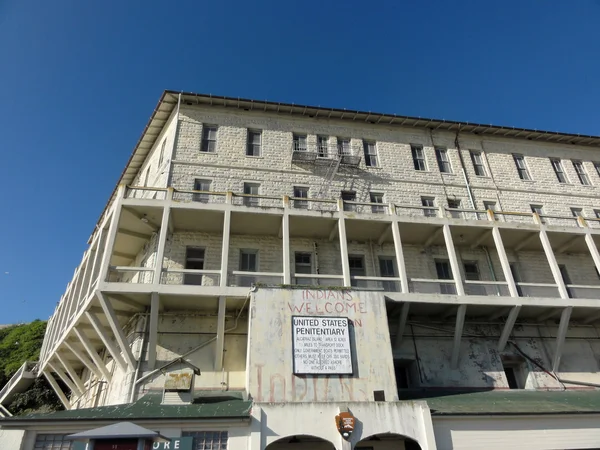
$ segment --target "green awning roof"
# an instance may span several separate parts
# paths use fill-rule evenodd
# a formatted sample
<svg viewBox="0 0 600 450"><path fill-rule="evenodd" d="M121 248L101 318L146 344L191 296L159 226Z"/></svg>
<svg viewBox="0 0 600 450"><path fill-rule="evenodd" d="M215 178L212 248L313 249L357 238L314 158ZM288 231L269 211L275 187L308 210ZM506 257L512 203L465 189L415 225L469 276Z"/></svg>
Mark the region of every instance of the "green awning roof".
<svg viewBox="0 0 600 450"><path fill-rule="evenodd" d="M510 390L496 390L473 392L437 391L402 391L400 396L402 400L422 400L426 401L433 415L500 415L587 414L600 414L600 390L587 390L557 391Z"/></svg>
<svg viewBox="0 0 600 450"><path fill-rule="evenodd" d="M194 419L201 419L205 420L218 419L249 418L252 402L243 400L240 393L236 392L202 393L197 393L193 404L175 405L162 405L162 392L149 392L134 403L54 412L11 417L0 420L0 426L9 426L16 422L45 421L99 420L118 421L151 420L164 420L175 419L179 420Z"/></svg>

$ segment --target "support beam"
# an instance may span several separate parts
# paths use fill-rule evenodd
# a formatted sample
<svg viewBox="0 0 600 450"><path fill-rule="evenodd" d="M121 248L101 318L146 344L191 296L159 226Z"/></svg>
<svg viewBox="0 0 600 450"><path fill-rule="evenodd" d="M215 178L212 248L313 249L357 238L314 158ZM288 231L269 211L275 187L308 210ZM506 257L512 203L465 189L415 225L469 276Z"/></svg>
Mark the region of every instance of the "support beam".
<svg viewBox="0 0 600 450"><path fill-rule="evenodd" d="M151 299L149 323L149 330L147 358L148 360L148 369L152 370L155 368L157 351L158 323L158 319L160 307L160 298L158 292L151 292Z"/></svg>
<svg viewBox="0 0 600 450"><path fill-rule="evenodd" d="M87 358L82 352L73 346L73 344L67 341L64 341L64 345L93 373L99 378L101 378L101 373L98 368L94 364L94 363Z"/></svg>
<svg viewBox="0 0 600 450"><path fill-rule="evenodd" d="M402 304L400 316L398 323L398 326L395 340L394 349L399 349L401 344L406 326L408 315L409 313L410 303L407 302Z"/></svg>
<svg viewBox="0 0 600 450"><path fill-rule="evenodd" d="M282 223L283 233L282 238L283 260L283 284L290 285L291 283L291 265L290 242L290 217L288 212L284 210L284 214L282 218Z"/></svg>
<svg viewBox="0 0 600 450"><path fill-rule="evenodd" d="M551 318L556 315L557 315L560 310L555 308L551 308L537 317L538 322L543 322Z"/></svg>
<svg viewBox="0 0 600 450"><path fill-rule="evenodd" d="M77 328L73 328L73 332L74 331L80 343L81 343L97 369L100 373L95 372L97 378L101 378L100 374L109 382L111 381L112 377L102 359L95 350L92 342L88 339L86 335Z"/></svg>
<svg viewBox="0 0 600 450"><path fill-rule="evenodd" d="M55 354L56 358L58 359L60 363L65 369L70 378L71 378L81 393L84 393L86 389L85 388L83 383L72 366L67 359L63 356L57 351Z"/></svg>
<svg viewBox="0 0 600 450"><path fill-rule="evenodd" d="M97 294L98 299L111 329L124 356L131 370L135 370L136 362L126 338L121 327L111 304L99 290Z"/></svg>
<svg viewBox="0 0 600 450"><path fill-rule="evenodd" d="M64 383L71 391L74 396L79 397L84 393L78 387L67 375L63 370L56 365L49 361L47 365L53 372L57 374Z"/></svg>
<svg viewBox="0 0 600 450"><path fill-rule="evenodd" d="M548 237L546 232L544 228L541 228L539 232L539 237L548 261L549 265L560 295L564 299L568 299L569 295L567 290L561 273L553 251Z"/></svg>
<svg viewBox="0 0 600 450"><path fill-rule="evenodd" d="M121 355L119 350L112 340L107 334L106 331L96 315L86 310L85 315L90 322L101 339L103 343L108 350L112 357L121 368L123 371L127 371L127 364Z"/></svg>
<svg viewBox="0 0 600 450"><path fill-rule="evenodd" d="M230 235L231 219L231 210L227 209L224 213L222 241L221 260L220 287L227 287L228 270L229 248ZM232 193L227 191L227 203L230 204L232 200Z"/></svg>
<svg viewBox="0 0 600 450"><path fill-rule="evenodd" d="M125 193L125 184L120 184L116 194L112 213L103 251L98 274L98 283L102 283L106 281L109 270L110 263L118 231L118 229L122 207L122 203Z"/></svg>
<svg viewBox="0 0 600 450"><path fill-rule="evenodd" d="M464 324L466 312L466 305L460 305L457 312L454 338L452 355L451 364L451 368L455 369L458 367L458 363L460 354L460 347L462 339L462 335Z"/></svg>
<svg viewBox="0 0 600 450"><path fill-rule="evenodd" d="M511 310L509 314L501 335L498 345L498 351L501 352L503 351L507 343L516 321L521 308L521 306L514 306Z"/></svg>
<svg viewBox="0 0 600 450"><path fill-rule="evenodd" d="M443 232L447 251L451 268L453 273L453 277L455 284L457 295L462 296L466 295L464 287L462 280L460 268L457 257L449 225L445 224L443 227Z"/></svg>
<svg viewBox="0 0 600 450"><path fill-rule="evenodd" d="M43 374L51 386L54 390L61 402L65 408L65 409L69 410L71 407L70 403L66 396L54 378L47 370L43 370Z"/></svg>
<svg viewBox="0 0 600 450"><path fill-rule="evenodd" d="M500 230L496 225L492 231L492 236L494 240L495 246L500 262L505 280L506 280L509 292L512 297L519 297L518 290L510 266L503 242Z"/></svg>
<svg viewBox="0 0 600 450"><path fill-rule="evenodd" d="M434 241L441 235L443 231L443 227L436 229L429 237L424 244L425 247L427 247L431 246Z"/></svg>
<svg viewBox="0 0 600 450"><path fill-rule="evenodd" d="M146 217L146 215L142 214L141 214L126 207L127 208L123 208L123 212L128 214L139 220L142 224L153 231L157 231L159 227L158 224L155 223Z"/></svg>
<svg viewBox="0 0 600 450"><path fill-rule="evenodd" d="M115 310L114 311L115 315L123 317L131 317L134 313L135 315L135 311ZM104 314L104 310L102 308L98 307L91 307L87 310L92 313L97 314Z"/></svg>
<svg viewBox="0 0 600 450"><path fill-rule="evenodd" d="M119 294L112 294L108 295L107 293L107 297L110 299L125 305L137 308L141 311L145 310L147 306L139 302L132 300L129 298L123 295Z"/></svg>
<svg viewBox="0 0 600 450"><path fill-rule="evenodd" d="M225 337L224 333L225 331L226 297L220 295L218 305L217 332L217 336L215 354L215 371L221 371L223 367L224 341Z"/></svg>
<svg viewBox="0 0 600 450"><path fill-rule="evenodd" d="M136 255L126 253L122 252L115 251L114 253L113 251L113 256L117 257L126 258L124 259L134 260L136 257Z"/></svg>
<svg viewBox="0 0 600 450"><path fill-rule="evenodd" d="M591 233L587 232L584 238L591 256L593 260L597 271L600 275L600 254Z"/></svg>
<svg viewBox="0 0 600 450"><path fill-rule="evenodd" d="M565 252L575 244L580 237L579 235L576 235L570 239L558 248L556 251L557 254L561 254Z"/></svg>
<svg viewBox="0 0 600 450"><path fill-rule="evenodd" d="M118 234L123 234L130 237L146 240L148 240L153 236L150 234L146 234L124 229L118 229Z"/></svg>
<svg viewBox="0 0 600 450"><path fill-rule="evenodd" d="M163 269L163 265L166 243L170 220L170 202L166 202L163 212L161 224L158 238L153 279L153 284L160 284ZM168 187L167 196L168 199L173 197L173 187Z"/></svg>
<svg viewBox="0 0 600 450"><path fill-rule="evenodd" d="M536 239L537 235L535 232L530 235L524 239L519 242L514 248L514 251L519 251L534 240Z"/></svg>
<svg viewBox="0 0 600 450"><path fill-rule="evenodd" d="M341 263L342 267L343 281L343 286L350 287L351 285L351 280L349 264L346 233L344 213L343 210L343 200L339 199L338 202L338 211L339 216L338 221L338 229L340 248Z"/></svg>
<svg viewBox="0 0 600 450"><path fill-rule="evenodd" d="M381 246L387 240L389 236L392 231L393 224L396 223L397 226L397 222L394 222L389 224L378 239L377 244Z"/></svg>
<svg viewBox="0 0 600 450"><path fill-rule="evenodd" d="M556 340L556 346L552 369L554 373L557 372L559 368L561 358L565 340L569 324L571 314L573 306L568 307L563 309L561 316L558 332Z"/></svg>
<svg viewBox="0 0 600 450"><path fill-rule="evenodd" d="M409 293L409 285L405 261L404 257L400 231L398 222L394 221L391 225L392 232L393 236L396 260L397 267L398 273L401 283L401 293Z"/></svg>
<svg viewBox="0 0 600 450"><path fill-rule="evenodd" d="M480 234L476 240L471 244L470 249L474 249L480 246L485 240L489 238L493 231L492 229L489 229Z"/></svg>

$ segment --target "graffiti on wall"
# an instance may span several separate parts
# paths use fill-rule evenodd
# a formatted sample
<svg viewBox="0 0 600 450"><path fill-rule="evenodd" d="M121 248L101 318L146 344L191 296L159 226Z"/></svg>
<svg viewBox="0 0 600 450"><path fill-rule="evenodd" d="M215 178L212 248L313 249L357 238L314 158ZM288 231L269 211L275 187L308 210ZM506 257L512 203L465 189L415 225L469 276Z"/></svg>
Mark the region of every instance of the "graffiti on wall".
<svg viewBox="0 0 600 450"><path fill-rule="evenodd" d="M366 314L368 312L367 303L353 297L349 291L317 290L302 290L302 301L294 303L288 302L288 306L290 313L294 314L315 315L331 314L346 315ZM361 318L353 318L354 326L362 327L363 323Z"/></svg>

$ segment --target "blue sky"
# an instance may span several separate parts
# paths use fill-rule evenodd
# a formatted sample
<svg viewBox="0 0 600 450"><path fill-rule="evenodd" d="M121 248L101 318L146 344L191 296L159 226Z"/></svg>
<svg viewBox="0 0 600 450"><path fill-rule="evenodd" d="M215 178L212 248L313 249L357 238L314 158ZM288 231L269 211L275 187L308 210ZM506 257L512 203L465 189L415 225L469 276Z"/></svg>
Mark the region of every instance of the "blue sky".
<svg viewBox="0 0 600 450"><path fill-rule="evenodd" d="M163 89L168 89L410 115L588 134L600 134L599 50L600 0L557 1L553 0L506 0L498 2L432 0L426 2L390 1L231 1L205 2L105 1L101 2L0 0L0 193L0 324L48 318L81 258L90 233Z"/></svg>

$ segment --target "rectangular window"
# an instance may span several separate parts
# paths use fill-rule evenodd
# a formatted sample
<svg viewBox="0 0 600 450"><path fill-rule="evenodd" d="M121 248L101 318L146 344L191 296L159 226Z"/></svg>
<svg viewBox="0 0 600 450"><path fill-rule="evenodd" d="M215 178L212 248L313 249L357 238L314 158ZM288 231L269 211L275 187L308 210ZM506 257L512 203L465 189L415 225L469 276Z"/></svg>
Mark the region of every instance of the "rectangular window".
<svg viewBox="0 0 600 450"><path fill-rule="evenodd" d="M398 390L405 389L413 388L419 386L416 382L417 377L415 375L416 370L415 360L395 359L394 362L394 369L396 382Z"/></svg>
<svg viewBox="0 0 600 450"><path fill-rule="evenodd" d="M293 207L299 209L308 209L308 201L300 199L307 199L308 197L309 187L304 187L294 186L294 194Z"/></svg>
<svg viewBox="0 0 600 450"><path fill-rule="evenodd" d="M554 171L557 178L560 183L567 183L567 179L563 169L561 160L556 158L551 158L550 160Z"/></svg>
<svg viewBox="0 0 600 450"><path fill-rule="evenodd" d="M202 139L201 152L216 152L217 132L217 125L204 125L202 135Z"/></svg>
<svg viewBox="0 0 600 450"><path fill-rule="evenodd" d="M240 251L240 271L249 272L257 272L258 250L250 249L244 249Z"/></svg>
<svg viewBox="0 0 600 450"><path fill-rule="evenodd" d="M450 266L449 261L443 260L435 260L435 263L437 279L442 280L453 280L452 270ZM449 294L453 295L456 294L456 290L454 284L446 283L440 283L440 294Z"/></svg>
<svg viewBox="0 0 600 450"><path fill-rule="evenodd" d="M328 136L317 136L317 145L318 157L325 158L329 157L329 152L328 148L329 138Z"/></svg>
<svg viewBox="0 0 600 450"><path fill-rule="evenodd" d="M457 199L447 199L448 203L448 208L451 209L450 214L452 218L455 218L460 219L464 217L462 211L456 211L456 209L461 209L461 201Z"/></svg>
<svg viewBox="0 0 600 450"><path fill-rule="evenodd" d="M427 217L437 217L437 209L435 206L435 199L432 197L421 197L421 203L424 208L423 211L423 215Z"/></svg>
<svg viewBox="0 0 600 450"><path fill-rule="evenodd" d="M480 176L487 176L487 173L484 164L483 159L482 152L478 151L470 151L470 154L474 169L475 175Z"/></svg>
<svg viewBox="0 0 600 450"><path fill-rule="evenodd" d="M207 192L210 191L211 185L211 180L203 179L195 179L194 186L194 191L203 191ZM193 194L193 201L198 202L205 203L209 203L210 199L210 194L202 193Z"/></svg>
<svg viewBox="0 0 600 450"><path fill-rule="evenodd" d="M392 278L397 277L396 273L395 264L395 257L380 256L379 259L380 277L388 277ZM382 283L384 291L391 292L395 292L399 291L398 284L394 281L384 281Z"/></svg>
<svg viewBox="0 0 600 450"><path fill-rule="evenodd" d="M244 194L256 196L259 195L260 187L260 183L254 183L244 182ZM244 197L243 204L246 206L256 207L260 205L260 199L256 197Z"/></svg>
<svg viewBox="0 0 600 450"><path fill-rule="evenodd" d="M258 130L248 130L246 156L260 156L261 154L262 135L262 131Z"/></svg>
<svg viewBox="0 0 600 450"><path fill-rule="evenodd" d="M159 159L159 167L162 166L163 158L164 158L164 154L166 143L166 139L164 139L162 143L161 148Z"/></svg>
<svg viewBox="0 0 600 450"><path fill-rule="evenodd" d="M338 151L338 155L350 155L351 153L350 139L348 138L342 138L338 137L337 139Z"/></svg>
<svg viewBox="0 0 600 450"><path fill-rule="evenodd" d="M34 450L69 450L73 448L73 441L66 439L67 435L63 434L37 434L34 446Z"/></svg>
<svg viewBox="0 0 600 450"><path fill-rule="evenodd" d="M372 213L381 214L385 213L385 208L383 205L383 193L377 193L371 192L370 195L370 202L373 203L377 203L377 205L372 205L371 207L371 211Z"/></svg>
<svg viewBox="0 0 600 450"><path fill-rule="evenodd" d="M463 268L465 276L465 280L470 281L480 281L481 279L477 261L465 261L463 264ZM486 295L485 286L476 284L470 284L466 283L465 286L466 293L469 295Z"/></svg>
<svg viewBox="0 0 600 450"><path fill-rule="evenodd" d="M192 450L228 450L228 431L182 431L182 437L193 437Z"/></svg>
<svg viewBox="0 0 600 450"><path fill-rule="evenodd" d="M435 152L438 165L440 172L445 173L452 173L452 171L448 155L447 149L443 147L435 147Z"/></svg>
<svg viewBox="0 0 600 450"><path fill-rule="evenodd" d="M587 173L583 165L582 161L574 161L576 160L572 161L572 162L578 177L582 185L591 185L591 183Z"/></svg>
<svg viewBox="0 0 600 450"><path fill-rule="evenodd" d="M524 156L520 154L513 154L513 158L519 175L520 180L531 180L530 173L529 175L528 169L525 163Z"/></svg>
<svg viewBox="0 0 600 450"><path fill-rule="evenodd" d="M515 360L509 360L503 359L502 364L504 372L507 382L509 389L524 389L526 381L527 373L523 363Z"/></svg>
<svg viewBox="0 0 600 450"><path fill-rule="evenodd" d="M600 176L600 162L594 162L594 167L598 175Z"/></svg>
<svg viewBox="0 0 600 450"><path fill-rule="evenodd" d="M186 252L185 269L198 270L204 270L205 249L200 247L186 247ZM185 273L184 276L184 285L202 285L203 274Z"/></svg>
<svg viewBox="0 0 600 450"><path fill-rule="evenodd" d="M352 202L356 201L356 192L352 191L342 191L341 193L341 197L344 203L344 211L356 211L356 206L355 204L347 203L345 203L349 201Z"/></svg>
<svg viewBox="0 0 600 450"><path fill-rule="evenodd" d="M294 134L293 137L293 151L307 151L307 137L306 135Z"/></svg>
<svg viewBox="0 0 600 450"><path fill-rule="evenodd" d="M295 252L295 274L312 274L312 254L305 252ZM308 284L308 285L313 284L312 282L313 280L309 278L296 278L295 284L299 285Z"/></svg>
<svg viewBox="0 0 600 450"><path fill-rule="evenodd" d="M365 158L365 163L367 167L378 167L377 154L377 150L375 142L363 141L364 152Z"/></svg>
<svg viewBox="0 0 600 450"><path fill-rule="evenodd" d="M486 211L490 210L495 213L496 211L496 202L492 201L484 201L483 204L484 208ZM498 220L498 218L494 213L494 220Z"/></svg>
<svg viewBox="0 0 600 450"><path fill-rule="evenodd" d="M546 223L546 220L544 216L543 206L541 205L536 205L532 204L530 206L532 213L537 213L540 218L541 223Z"/></svg>
<svg viewBox="0 0 600 450"><path fill-rule="evenodd" d="M364 280L355 280L354 277L357 276L365 276L364 256L351 255L348 257L351 280L351 286L357 286L364 283Z"/></svg>
<svg viewBox="0 0 600 450"><path fill-rule="evenodd" d="M424 151L422 146L418 145L411 145L411 149L414 167L415 170L422 171L427 171Z"/></svg>

